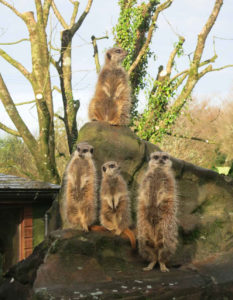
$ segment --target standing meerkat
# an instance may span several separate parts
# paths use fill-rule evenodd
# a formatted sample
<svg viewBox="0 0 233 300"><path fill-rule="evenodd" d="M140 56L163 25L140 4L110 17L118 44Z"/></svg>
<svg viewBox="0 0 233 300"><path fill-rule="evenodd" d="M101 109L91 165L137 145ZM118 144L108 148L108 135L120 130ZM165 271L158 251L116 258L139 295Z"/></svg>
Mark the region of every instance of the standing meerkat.
<svg viewBox="0 0 233 300"><path fill-rule="evenodd" d="M127 73L121 65L122 61L127 56L127 52L121 48L111 48L106 52L105 59L105 63L99 75L94 96L91 101L89 107L89 119L92 121L105 121L112 125L128 125L130 118L131 96L131 92Z"/></svg>
<svg viewBox="0 0 233 300"><path fill-rule="evenodd" d="M143 270L147 271L152 270L158 260L161 272L168 272L169 270L166 266L166 264L171 255L175 252L177 245L177 238L178 234L176 213L177 214L176 188L175 183L175 179L171 168L172 164L168 154L164 152L155 152L150 155L150 159L148 169L139 188L137 216L138 242L139 246L139 252L143 258L149 261L149 265L145 268Z"/></svg>
<svg viewBox="0 0 233 300"><path fill-rule="evenodd" d="M85 231L88 231L90 225L95 221L96 217L96 171L95 166L93 160L93 147L86 143L79 143L77 146L72 158L68 165L66 172L66 178L67 182L66 187L66 200L63 206L64 211L65 212L61 214L63 217L67 227L72 228L81 229Z"/></svg>
<svg viewBox="0 0 233 300"><path fill-rule="evenodd" d="M116 235L120 235L122 233L126 234L130 240L133 249L136 247L136 241L133 232L128 228L131 222L130 209L130 203L129 194L127 188L126 183L120 174L120 168L117 162L112 161L105 163L102 167L102 179L100 191L101 206L100 215L100 220L101 224L107 229L114 232Z"/></svg>

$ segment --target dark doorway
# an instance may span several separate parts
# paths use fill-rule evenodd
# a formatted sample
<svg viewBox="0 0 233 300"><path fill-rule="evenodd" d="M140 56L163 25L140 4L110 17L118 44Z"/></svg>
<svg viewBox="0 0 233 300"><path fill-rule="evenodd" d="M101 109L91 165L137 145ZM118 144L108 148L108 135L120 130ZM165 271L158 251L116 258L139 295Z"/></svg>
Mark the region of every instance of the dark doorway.
<svg viewBox="0 0 233 300"><path fill-rule="evenodd" d="M6 208L1 208L0 211L0 250L2 258L2 268L3 272L7 271L9 267L15 264L19 261L20 249L19 247L20 243L20 225L21 221L22 211L19 207L15 208L8 207Z"/></svg>

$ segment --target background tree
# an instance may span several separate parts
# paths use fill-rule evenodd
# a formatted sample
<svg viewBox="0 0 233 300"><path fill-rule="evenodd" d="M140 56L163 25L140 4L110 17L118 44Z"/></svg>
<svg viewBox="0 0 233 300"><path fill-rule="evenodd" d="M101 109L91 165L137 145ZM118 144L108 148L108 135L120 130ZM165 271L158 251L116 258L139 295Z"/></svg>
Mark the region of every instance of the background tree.
<svg viewBox="0 0 233 300"><path fill-rule="evenodd" d="M79 14L79 2L72 0L65 1L72 6L69 23L65 18L62 11L54 0L34 0L35 6L35 12L27 12L21 13L16 7L6 0L0 0L0 4L2 4L18 17L27 27L29 38L10 43L8 45L29 41L31 48L31 72L4 50L0 48L0 56L19 71L28 81L31 85L34 93L34 101L37 109L39 133L37 138L32 133L18 112L17 106L7 88L2 76L0 74L0 99L17 130L13 130L0 122L0 128L10 134L21 138L29 150L35 162L39 178L46 181L59 182L62 169L57 163L60 156L60 165L66 152L55 145L60 141L55 137L54 122L55 117L62 121L65 128L63 141L67 140L68 153L71 153L78 136L76 116L80 106L79 100L74 98L72 84L72 66L71 59L73 38L82 25L92 6L93 0L87 0L85 10ZM176 71L175 64L175 59L182 54L182 47L185 41L182 36L178 36L178 41L170 55L166 66L161 66L157 75L151 79L151 86L149 90L147 82L148 63L153 63L154 54L151 49L151 40L157 26L157 21L161 13L172 5L173 0L165 0L161 2L154 0L141 1L133 0L119 0L120 13L118 22L114 29L115 42L128 51L128 55L124 63L130 77L133 95L132 120L133 127L140 137L155 142L160 141L165 134L171 134L171 127L175 122L196 84L206 73L220 69L213 68L212 64L217 58L217 54L207 60L201 61L207 37L216 20L224 0L215 0L215 4L209 18L198 36L196 47L190 59L190 65L181 72ZM55 47L52 43L52 32L48 37L50 15L55 17L59 22L61 29L60 47ZM55 90L61 92L63 103L63 115L54 113L52 92ZM138 95L144 88L148 89L148 104L144 113L140 115L138 111ZM94 55L97 73L100 68L97 45L97 38L93 35L91 39L94 50ZM51 79L51 64L56 68L60 81L60 87L54 86ZM58 53L58 59L54 58L54 52Z"/></svg>
<svg viewBox="0 0 233 300"><path fill-rule="evenodd" d="M133 101L133 127L140 137L147 140L155 143L160 141L165 134L171 134L171 127L175 122L185 104L189 101L192 90L200 79L209 72L218 71L225 68L232 67L233 65L229 65L214 69L212 64L217 60L217 55L214 48L214 55L209 59L202 61L203 52L208 35L214 25L223 4L223 0L216 0L213 8L207 21L198 35L196 46L190 58L190 63L185 70L177 73L175 59L182 54L182 47L185 41L184 37L178 35L178 41L175 45L168 59L166 67L160 65L156 79L150 78L151 84L148 88L148 104L143 114L138 114L137 109L137 97L140 90L145 87L146 75L148 60L153 54L150 49L152 35L156 28L156 22L160 13L171 5L173 1L169 0L163 2L155 1L142 2L139 6L136 0L131 0L125 1L119 1L121 9L118 25L115 28L115 38L117 43L130 52L125 63L126 68L130 76L134 96Z"/></svg>
<svg viewBox="0 0 233 300"><path fill-rule="evenodd" d="M89 0L86 8L77 21L76 20L78 12L79 1L70 1L73 5L73 11L69 26L65 21L56 6L53 0L45 0L42 5L42 0L35 0L35 4L36 12L29 12L21 13L15 7L5 0L0 0L1 4L7 7L26 24L28 31L31 48L32 68L31 72L26 69L22 64L9 55L2 49L0 49L0 55L4 59L18 70L30 83L34 92L39 124L39 136L37 140L30 131L21 117L1 75L0 76L0 98L8 114L15 126L17 130L15 131L0 123L0 128L9 133L22 138L33 156L40 178L46 181L59 182L60 179L56 164L55 153L54 118L52 90L50 71L50 62L54 64L60 76L61 90L64 108L64 117L60 117L64 122L66 130L66 134L70 153L77 138L77 129L76 116L79 106L79 101L73 99L71 83L71 48L72 38L82 24L92 5L92 0ZM47 37L46 28L51 7L64 29L61 35L61 47L59 51L60 56L58 61L54 61L51 55L50 48L52 47ZM16 43L24 41L22 40L16 42Z"/></svg>
<svg viewBox="0 0 233 300"><path fill-rule="evenodd" d="M13 174L17 176L28 177L34 179L38 178L38 172L36 168L35 163L32 156L24 142L19 137L13 136L8 135L8 136L4 138L0 138L0 172L7 174Z"/></svg>
<svg viewBox="0 0 233 300"><path fill-rule="evenodd" d="M221 107L217 106L211 106L208 98L202 101L193 98L190 105L185 108L177 119L176 124L172 128L172 135L165 135L159 145L163 149L175 157L186 160L200 166L218 171L218 167L225 167L229 170L233 163L232 143L233 135L232 127L233 109L232 95L230 94L225 101L222 102Z"/></svg>

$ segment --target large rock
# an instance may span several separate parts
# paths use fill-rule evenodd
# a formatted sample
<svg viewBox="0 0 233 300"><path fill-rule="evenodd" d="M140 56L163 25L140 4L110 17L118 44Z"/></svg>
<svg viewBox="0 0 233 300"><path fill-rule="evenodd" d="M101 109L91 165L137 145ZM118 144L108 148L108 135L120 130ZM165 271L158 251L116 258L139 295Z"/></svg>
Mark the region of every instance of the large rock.
<svg viewBox="0 0 233 300"><path fill-rule="evenodd" d="M50 233L49 237L36 249L30 257L14 267L5 275L5 279L0 287L0 300L17 299L13 297L18 294L18 299L33 299L37 300L58 299L112 299L116 298L129 299L188 299L206 299L233 299L233 203L233 182L231 178L206 169L201 168L180 160L172 158L178 188L179 210L179 246L176 253L170 262L171 272L167 274L161 273L158 268L148 273L143 272L142 268L145 264L136 252L132 252L128 241L107 233L81 232L73 230L58 230ZM151 152L158 150L156 146L141 140L127 127L112 127L105 123L93 122L87 124L80 130L78 143L85 141L94 146L94 157L98 173L99 183L101 179L100 167L103 163L109 160L115 160L120 163L123 175L131 192L132 212L135 221L136 215L137 188L147 167L149 156ZM63 183L60 193L51 210L50 230L55 230L62 226L59 210L59 205L65 200Z"/></svg>
<svg viewBox="0 0 233 300"><path fill-rule="evenodd" d="M199 260L223 251L231 249L233 245L233 180L229 177L221 175L213 171L195 166L184 161L172 158L174 171L176 175L178 189L180 232L180 244L177 253L173 259L174 263L181 264L191 261ZM157 146L141 140L127 127L114 127L105 123L97 122L87 123L80 131L78 142L86 141L94 147L94 157L98 172L99 180L101 176L100 170L103 163L109 160L115 160L119 162L121 166L122 174L127 182L131 194L132 214L135 221L138 186L147 167L150 153L159 150Z"/></svg>
<svg viewBox="0 0 233 300"><path fill-rule="evenodd" d="M52 300L103 299L182 299L232 299L233 291L233 252L224 253L203 263L198 263L177 269L173 267L169 273L161 273L158 267L150 272L143 272L142 267L146 265L139 256L131 250L129 242L119 237L113 236L109 233L82 232L68 229L55 231L37 248L30 257L10 270L5 276L5 280L0 289L0 300ZM36 277L31 282L32 276L25 276L26 273L34 274L36 269ZM27 263L34 260L35 265Z"/></svg>

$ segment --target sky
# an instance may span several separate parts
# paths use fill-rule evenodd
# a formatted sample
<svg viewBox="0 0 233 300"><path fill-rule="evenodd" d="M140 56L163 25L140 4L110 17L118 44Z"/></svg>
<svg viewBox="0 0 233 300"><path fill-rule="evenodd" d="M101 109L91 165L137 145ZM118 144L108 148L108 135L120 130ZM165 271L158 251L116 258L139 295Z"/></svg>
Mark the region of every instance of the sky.
<svg viewBox="0 0 233 300"><path fill-rule="evenodd" d="M91 43L91 36L101 37L107 34L110 38L98 41L98 45L101 65L103 64L105 50L113 46L112 28L117 22L119 12L118 1L112 0L94 0L90 12L73 40L72 60L73 70L73 89L75 99L80 99L81 107L78 113L77 119L79 126L87 121L88 104L94 92L97 76L93 56L93 49ZM160 15L157 23L158 27L154 33L151 46L156 56L156 61L149 61L149 75L156 77L158 66L166 63L174 44L178 40L177 34L183 35L186 40L184 46L185 56L176 61L179 72L187 68L189 61L187 55L194 51L198 35L207 19L214 5L215 0L174 0L171 6ZM218 18L208 38L204 52L203 60L213 57L213 37L215 37L215 46L218 57L214 66L219 67L233 63L233 1L225 0ZM233 67L219 72L211 72L199 81L193 92L193 96L199 99L209 99L213 105L219 105L233 91ZM0 71L6 83L12 97L16 103L33 100L34 96L31 87L21 74L0 57ZM7 8L0 4L0 43L12 42L29 36L25 24ZM19 61L31 71L30 49L29 42L23 42L13 46L0 46L12 56ZM18 106L20 112L31 131L37 135L37 118L35 104ZM52 42L55 47L60 46L59 39L61 28L55 18L50 17L48 34L52 33ZM20 12L34 10L34 0L17 0L11 1ZM68 22L72 7L68 0L54 0ZM13 129L13 125L0 102L0 121ZM54 108L55 112L63 110L61 96L54 91ZM51 66L52 83L59 86L58 76L55 70ZM139 98L139 109L143 109L146 102L143 91ZM85 8L87 0L80 0L79 17ZM0 129L0 136L4 133ZM55 59L59 56L54 54Z"/></svg>

